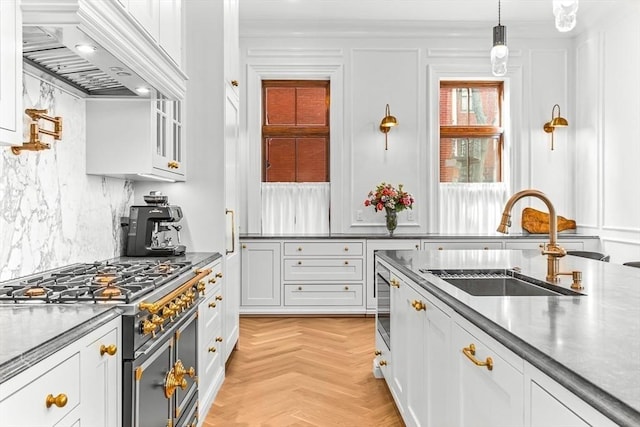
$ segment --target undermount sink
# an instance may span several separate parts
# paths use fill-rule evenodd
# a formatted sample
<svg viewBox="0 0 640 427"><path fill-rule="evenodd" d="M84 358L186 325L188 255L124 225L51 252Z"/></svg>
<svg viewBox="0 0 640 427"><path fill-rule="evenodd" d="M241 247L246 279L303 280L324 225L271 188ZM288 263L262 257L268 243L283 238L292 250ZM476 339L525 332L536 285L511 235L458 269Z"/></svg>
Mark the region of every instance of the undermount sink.
<svg viewBox="0 0 640 427"><path fill-rule="evenodd" d="M512 270L434 270L420 269L421 272L434 274L446 282L467 293L474 296L582 296L583 294L522 275Z"/></svg>

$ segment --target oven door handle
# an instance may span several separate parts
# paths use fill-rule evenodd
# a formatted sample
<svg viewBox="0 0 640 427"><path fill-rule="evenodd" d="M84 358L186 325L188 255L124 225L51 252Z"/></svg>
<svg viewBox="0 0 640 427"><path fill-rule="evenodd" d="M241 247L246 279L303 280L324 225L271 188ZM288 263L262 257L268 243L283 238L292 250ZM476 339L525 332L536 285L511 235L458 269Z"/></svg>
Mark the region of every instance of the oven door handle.
<svg viewBox="0 0 640 427"><path fill-rule="evenodd" d="M202 279L212 272L210 268L202 270L196 270L196 276L186 282L154 303L145 302L141 302L138 306L141 311L147 311L151 314L155 314L159 312L161 308L170 302L190 288L196 285Z"/></svg>

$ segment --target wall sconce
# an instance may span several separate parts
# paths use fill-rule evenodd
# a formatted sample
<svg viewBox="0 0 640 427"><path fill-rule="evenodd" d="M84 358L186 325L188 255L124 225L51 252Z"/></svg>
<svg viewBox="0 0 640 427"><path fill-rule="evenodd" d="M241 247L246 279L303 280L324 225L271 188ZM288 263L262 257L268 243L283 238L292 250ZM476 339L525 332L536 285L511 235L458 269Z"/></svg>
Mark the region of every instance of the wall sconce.
<svg viewBox="0 0 640 427"><path fill-rule="evenodd" d="M385 150L389 149L388 148L388 132L394 127L398 125L397 119L390 114L389 104L386 104L385 115L380 124L380 129L385 135Z"/></svg>
<svg viewBox="0 0 640 427"><path fill-rule="evenodd" d="M576 25L576 17L579 4L579 0L553 0L553 13L555 17L555 24L558 31L563 32L571 31Z"/></svg>
<svg viewBox="0 0 640 427"><path fill-rule="evenodd" d="M568 127L568 121L560 115L560 108L558 104L555 104L552 109L552 119L548 122L544 124L543 128L546 133L551 133L551 150L554 150L554 131L556 127ZM558 111L557 116L554 114L556 107Z"/></svg>
<svg viewBox="0 0 640 427"><path fill-rule="evenodd" d="M22 150L35 151L45 150L50 148L50 144L41 142L39 139L39 134L44 134L53 136L55 140L60 140L62 136L62 117L51 117L47 115L48 110L44 109L26 109L25 112L31 119L30 128L30 141L22 144L22 146L17 146L11 147L12 153L16 155L20 154ZM39 118L54 123L54 130L52 131L40 128L38 122Z"/></svg>

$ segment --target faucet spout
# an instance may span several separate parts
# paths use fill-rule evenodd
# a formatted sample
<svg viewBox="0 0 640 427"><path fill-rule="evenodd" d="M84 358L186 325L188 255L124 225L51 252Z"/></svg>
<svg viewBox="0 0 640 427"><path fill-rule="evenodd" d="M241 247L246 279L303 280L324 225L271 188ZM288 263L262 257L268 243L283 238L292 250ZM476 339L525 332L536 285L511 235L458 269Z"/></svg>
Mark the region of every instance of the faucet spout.
<svg viewBox="0 0 640 427"><path fill-rule="evenodd" d="M516 193L506 202L501 221L497 231L506 234L508 233L508 229L511 225L511 211L516 202L525 197L534 197L539 199L545 203L549 211L549 243L542 248L542 254L548 256L548 263L547 280L554 282L558 281L559 262L558 258L562 257L566 255L566 251L557 244L557 215L554 207L549 198L543 193L537 190L531 189L526 189Z"/></svg>

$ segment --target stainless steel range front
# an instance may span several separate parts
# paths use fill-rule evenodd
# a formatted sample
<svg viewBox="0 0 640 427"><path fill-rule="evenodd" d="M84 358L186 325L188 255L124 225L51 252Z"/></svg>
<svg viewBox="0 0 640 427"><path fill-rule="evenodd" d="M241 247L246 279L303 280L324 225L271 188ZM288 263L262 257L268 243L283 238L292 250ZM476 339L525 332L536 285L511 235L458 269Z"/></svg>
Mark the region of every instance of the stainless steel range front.
<svg viewBox="0 0 640 427"><path fill-rule="evenodd" d="M122 312L123 404L123 426L148 427L197 425L197 339L197 312L200 295L206 285L202 280L211 270L195 270L189 261L155 261L137 259L127 261L78 264L3 284L0 288L0 303L31 304L70 304L79 303L116 304Z"/></svg>

